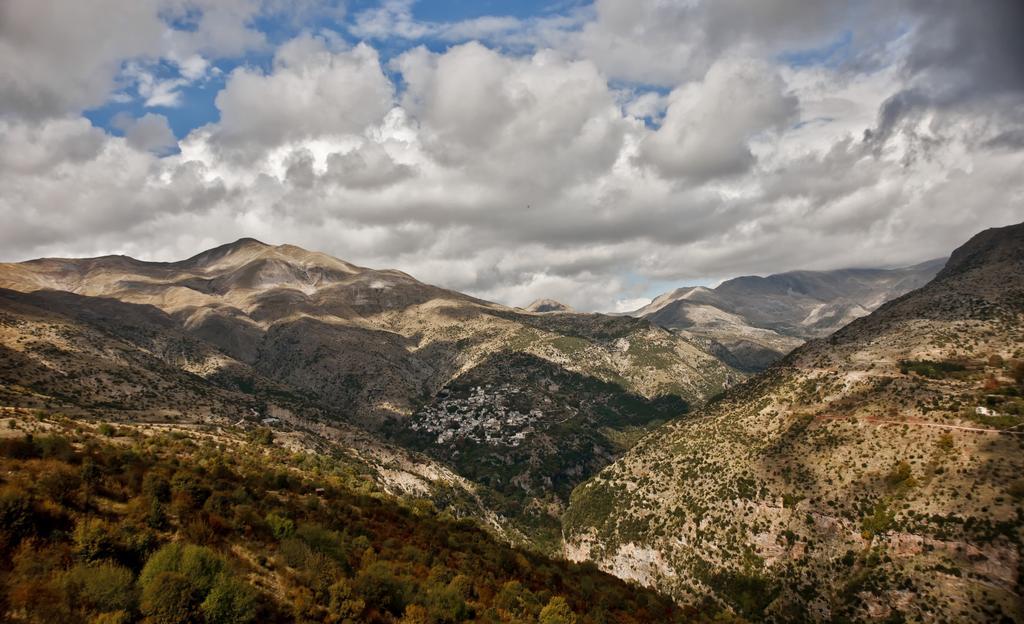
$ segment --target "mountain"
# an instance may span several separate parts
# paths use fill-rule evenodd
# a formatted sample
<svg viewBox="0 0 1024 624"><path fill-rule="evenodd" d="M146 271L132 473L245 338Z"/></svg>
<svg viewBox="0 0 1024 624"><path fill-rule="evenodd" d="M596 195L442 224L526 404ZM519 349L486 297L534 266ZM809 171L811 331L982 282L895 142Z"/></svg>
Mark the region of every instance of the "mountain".
<svg viewBox="0 0 1024 624"><path fill-rule="evenodd" d="M510 539L558 548L560 514L571 488L617 457L648 428L678 416L743 377L698 344L643 320L591 314L538 314L510 308L423 283L400 271L369 269L290 245L273 246L244 238L175 263L145 262L122 256L81 259L44 259L0 265L0 397L7 406L49 410L113 421L159 423L188 426L253 428L268 424L282 433L282 444L356 455L389 491L429 497L461 513L479 515ZM486 457L496 469L482 472L475 457Z"/></svg>
<svg viewBox="0 0 1024 624"><path fill-rule="evenodd" d="M895 269L848 269L832 271L797 271L761 277L753 276L738 277L724 282L714 289L702 287L686 287L658 296L649 304L628 315L642 318L692 337L708 339L720 346L718 353L727 361L747 370L761 370L807 340L827 336L852 321L871 312L885 302L922 286L935 276L946 262L944 258L908 267Z"/></svg>
<svg viewBox="0 0 1024 624"><path fill-rule="evenodd" d="M564 520L565 552L571 559L595 561L604 570L664 590L682 601L703 595L750 619L786 621L1019 621L1024 618L1021 577L1024 548L1024 224L984 231L955 251L944 268L926 286L890 301L827 338L810 341L761 374L733 388L688 419L670 423L644 438L624 456L574 491Z"/></svg>
<svg viewBox="0 0 1024 624"><path fill-rule="evenodd" d="M526 311L538 313L557 312L574 312L573 308L567 305L552 299L537 299L525 308Z"/></svg>
<svg viewBox="0 0 1024 624"><path fill-rule="evenodd" d="M711 622L715 613L679 608L668 598L628 584L594 569L511 547L474 525L438 511L428 502L397 499L380 490L357 463L273 445L266 440L212 431L160 430L146 424L97 423L7 409L0 441L0 465L4 476L0 496L0 621L11 622L202 622L209 624L316 622L607 622Z"/></svg>

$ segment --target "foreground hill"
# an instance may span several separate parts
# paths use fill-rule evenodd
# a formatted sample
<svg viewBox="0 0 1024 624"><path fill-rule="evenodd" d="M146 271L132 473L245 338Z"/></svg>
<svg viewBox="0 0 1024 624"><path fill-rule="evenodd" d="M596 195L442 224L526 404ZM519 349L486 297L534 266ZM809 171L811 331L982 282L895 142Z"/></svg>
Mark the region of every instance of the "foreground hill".
<svg viewBox="0 0 1024 624"><path fill-rule="evenodd" d="M593 568L553 560L503 544L470 523L437 513L429 503L397 500L379 491L361 472L361 466L209 432L163 432L149 425L87 426L68 420L8 409L4 432L0 437L0 618L5 622L135 622L237 624L260 622L552 622L669 622L710 621L710 616L677 607L667 598L620 581Z"/></svg>
<svg viewBox="0 0 1024 624"><path fill-rule="evenodd" d="M894 269L847 269L831 271L795 271L762 277L748 276L731 279L712 289L701 287L685 287L659 296L648 305L628 315L646 319L689 336L711 339L722 345L722 357L747 370L761 370L807 340L827 336L855 319L870 313L883 303L922 286L934 277L946 262L944 258L909 267Z"/></svg>
<svg viewBox="0 0 1024 624"><path fill-rule="evenodd" d="M759 376L730 391L689 420L668 424L575 491L565 518L566 553L573 559L596 561L601 568L667 591L680 599L708 595L751 619L834 621L841 620L1019 621L1024 618L1021 583L1024 529L1024 224L982 232L954 253L943 270L926 286L888 303L828 338L808 343Z"/></svg>
<svg viewBox="0 0 1024 624"><path fill-rule="evenodd" d="M533 313L501 306L420 282L399 271L367 269L289 245L272 246L244 238L176 263L150 263L119 256L85 259L45 259L0 266L0 397L7 406L52 410L110 421L274 428L282 442L304 449L343 449L362 458L389 490L427 496L483 517L514 540L557 548L561 512L572 488L618 456L649 427L678 416L741 377L699 345L644 320L575 313Z"/></svg>

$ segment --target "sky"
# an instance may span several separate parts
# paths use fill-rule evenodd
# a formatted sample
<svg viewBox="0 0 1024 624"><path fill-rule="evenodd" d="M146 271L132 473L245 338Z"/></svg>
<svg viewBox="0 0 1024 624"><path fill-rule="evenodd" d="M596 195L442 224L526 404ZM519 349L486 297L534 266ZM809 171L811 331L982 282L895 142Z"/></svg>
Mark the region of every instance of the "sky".
<svg viewBox="0 0 1024 624"><path fill-rule="evenodd" d="M424 281L514 306L547 296L583 310L626 311L680 284L713 284L731 276L801 269L902 266L946 255L978 230L1024 221L1024 3L1014 0L714 0L483 1L157 0L3 0L0 11L0 260L121 253L148 260L175 260L244 236L319 250L364 266L401 269Z"/></svg>

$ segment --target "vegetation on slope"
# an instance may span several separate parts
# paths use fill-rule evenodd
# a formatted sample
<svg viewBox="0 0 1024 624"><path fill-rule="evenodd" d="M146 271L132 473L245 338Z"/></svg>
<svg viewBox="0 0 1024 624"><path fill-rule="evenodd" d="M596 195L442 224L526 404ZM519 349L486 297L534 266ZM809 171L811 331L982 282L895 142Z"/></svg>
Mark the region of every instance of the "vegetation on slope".
<svg viewBox="0 0 1024 624"><path fill-rule="evenodd" d="M689 419L672 422L640 441L625 456L574 490L563 522L568 556L593 561L619 576L659 588L684 601L706 596L750 619L778 621L1024 621L1024 478L1024 224L980 234L953 255L945 270L928 286L884 305L826 339L800 347L778 365L723 394Z"/></svg>
<svg viewBox="0 0 1024 624"><path fill-rule="evenodd" d="M653 592L629 585L588 566L559 562L503 545L468 521L457 521L422 501L404 502L382 494L351 466L307 454L291 454L279 448L178 432L147 437L133 427L89 426L64 418L41 420L11 418L0 442L0 617L13 622L339 622L613 622L686 621L701 618Z"/></svg>

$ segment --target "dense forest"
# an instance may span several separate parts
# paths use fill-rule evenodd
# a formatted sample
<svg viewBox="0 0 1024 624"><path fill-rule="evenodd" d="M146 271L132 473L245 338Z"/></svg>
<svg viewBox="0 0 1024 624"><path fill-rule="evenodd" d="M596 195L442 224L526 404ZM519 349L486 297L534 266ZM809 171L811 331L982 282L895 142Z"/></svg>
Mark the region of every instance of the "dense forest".
<svg viewBox="0 0 1024 624"><path fill-rule="evenodd" d="M438 512L426 501L402 500L380 492L354 466L261 443L258 436L243 444L181 431L147 435L136 428L89 424L61 418L35 421L7 420L0 444L0 611L7 622L143 622L158 624L185 622L491 622L667 622L711 619L707 610L684 610L660 594L625 583L590 566L557 561L505 545L470 521Z"/></svg>

